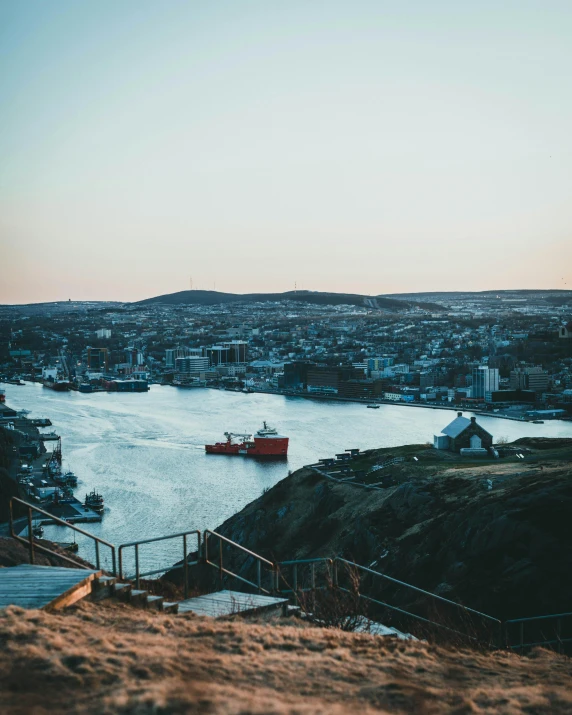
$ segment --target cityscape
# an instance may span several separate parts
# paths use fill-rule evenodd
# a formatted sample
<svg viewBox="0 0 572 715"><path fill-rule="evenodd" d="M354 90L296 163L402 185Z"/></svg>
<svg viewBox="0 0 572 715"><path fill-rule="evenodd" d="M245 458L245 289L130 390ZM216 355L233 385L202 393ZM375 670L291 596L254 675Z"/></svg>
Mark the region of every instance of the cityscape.
<svg viewBox="0 0 572 715"><path fill-rule="evenodd" d="M462 3L449 0L310 2L147 0L0 0L0 715L570 715L572 711L572 268L572 3L561 0Z"/></svg>
<svg viewBox="0 0 572 715"><path fill-rule="evenodd" d="M572 299L567 292L514 292L394 297L392 307L380 308L355 304L318 304L295 299L249 301L205 305L193 304L192 290L177 303L159 299L132 304L67 303L41 306L4 307L0 314L2 340L0 369L7 380L34 379L55 390L146 392L150 384L170 384L179 388L207 388L278 393L313 398L463 407L522 420L568 419L572 418Z"/></svg>

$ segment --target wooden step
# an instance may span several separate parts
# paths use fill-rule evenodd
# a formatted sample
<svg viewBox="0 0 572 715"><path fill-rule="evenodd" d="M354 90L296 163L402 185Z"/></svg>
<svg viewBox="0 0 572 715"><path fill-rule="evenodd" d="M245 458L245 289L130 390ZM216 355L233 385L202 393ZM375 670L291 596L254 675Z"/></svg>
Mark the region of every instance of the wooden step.
<svg viewBox="0 0 572 715"><path fill-rule="evenodd" d="M136 589L131 589L129 597L130 603L145 606L147 603L148 593L146 590Z"/></svg>
<svg viewBox="0 0 572 715"><path fill-rule="evenodd" d="M193 612L198 615L216 618L230 616L235 616L279 608L288 603L288 599L256 594L251 594L227 590L224 590L202 596L185 600L179 603L179 613Z"/></svg>
<svg viewBox="0 0 572 715"><path fill-rule="evenodd" d="M179 609L179 603L177 602L168 602L164 601L162 610L164 612L177 614Z"/></svg>
<svg viewBox="0 0 572 715"><path fill-rule="evenodd" d="M113 595L123 600L128 600L132 589L132 583L116 583L112 588Z"/></svg>
<svg viewBox="0 0 572 715"><path fill-rule="evenodd" d="M163 609L163 604L164 600L162 596L148 595L145 603L146 607L160 611L164 610Z"/></svg>
<svg viewBox="0 0 572 715"><path fill-rule="evenodd" d="M94 580L91 598L92 601L101 601L114 595L114 587L118 580L114 577L108 576L100 576Z"/></svg>

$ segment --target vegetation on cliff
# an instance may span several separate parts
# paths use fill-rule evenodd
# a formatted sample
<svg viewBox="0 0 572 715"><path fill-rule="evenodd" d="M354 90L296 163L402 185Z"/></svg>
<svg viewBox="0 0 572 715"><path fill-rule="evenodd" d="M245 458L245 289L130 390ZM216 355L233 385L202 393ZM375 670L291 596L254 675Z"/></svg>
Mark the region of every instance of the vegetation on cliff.
<svg viewBox="0 0 572 715"><path fill-rule="evenodd" d="M570 611L572 544L569 516L572 511L572 440L541 440L525 439L505 448L506 458L474 462L421 445L370 451L361 458L365 468L394 456L403 456L405 460L377 473L385 475L387 488L368 489L329 480L310 467L296 471L219 527L217 532L272 560L341 556L502 619ZM240 574L252 567L248 560L229 550L224 566ZM400 595L405 606L407 595Z"/></svg>

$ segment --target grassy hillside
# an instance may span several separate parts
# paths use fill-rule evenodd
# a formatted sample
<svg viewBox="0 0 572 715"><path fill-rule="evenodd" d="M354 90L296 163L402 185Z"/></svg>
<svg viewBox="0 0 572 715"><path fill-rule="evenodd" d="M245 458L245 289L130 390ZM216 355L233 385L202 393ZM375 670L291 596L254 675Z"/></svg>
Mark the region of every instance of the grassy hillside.
<svg viewBox="0 0 572 715"><path fill-rule="evenodd" d="M352 465L362 482L379 485L377 489L366 489L347 483L337 483L308 468L298 470L220 526L216 531L262 555L277 561L293 559L340 556L503 619L569 611L572 588L572 531L569 527L569 516L572 512L572 440L519 440L511 451L526 453L525 461L515 457L507 446L505 458L474 462L421 445L369 451ZM229 553L228 567L246 575L252 564ZM384 600L396 596L402 606L411 605L408 595L383 586ZM405 461L373 472L372 467L398 455ZM380 586L368 584L374 590Z"/></svg>
<svg viewBox="0 0 572 715"><path fill-rule="evenodd" d="M27 713L94 713L176 715L187 713L267 713L326 714L357 713L422 713L432 715L447 713L568 713L572 711L572 667L568 658L537 650L528 658L505 652L491 654L433 647L421 642L404 642L370 635L311 628L293 619L271 622L225 621L145 612L126 605L84 602L58 615L12 607L0 612L0 673L0 701L3 715L23 715Z"/></svg>

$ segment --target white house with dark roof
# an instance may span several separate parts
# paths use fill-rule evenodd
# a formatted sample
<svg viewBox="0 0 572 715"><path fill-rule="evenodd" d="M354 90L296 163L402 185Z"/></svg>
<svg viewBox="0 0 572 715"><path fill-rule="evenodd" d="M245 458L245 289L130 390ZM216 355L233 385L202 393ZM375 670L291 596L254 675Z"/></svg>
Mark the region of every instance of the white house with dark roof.
<svg viewBox="0 0 572 715"><path fill-rule="evenodd" d="M467 418L462 416L462 412L458 412L456 418L444 428L440 434L434 436L434 447L437 449L449 450L462 454L478 456L478 455L487 455L492 448L493 436L476 422L476 417Z"/></svg>

